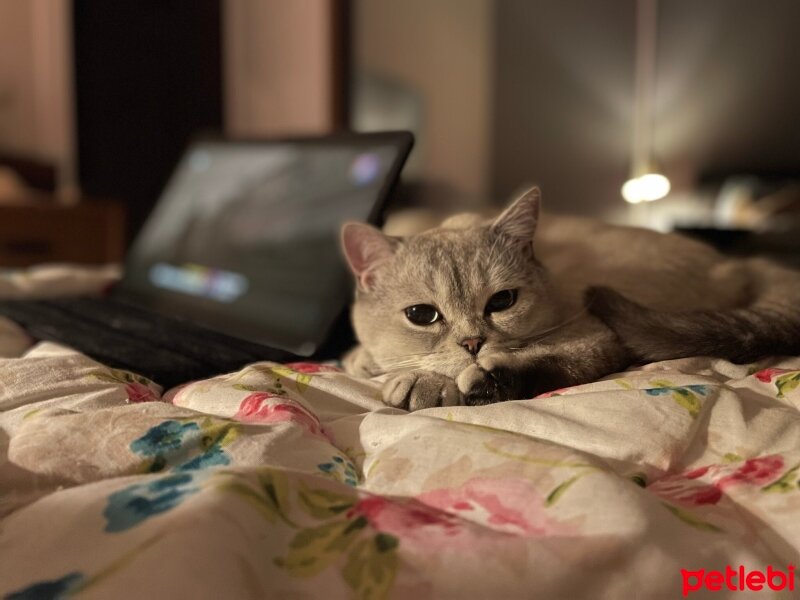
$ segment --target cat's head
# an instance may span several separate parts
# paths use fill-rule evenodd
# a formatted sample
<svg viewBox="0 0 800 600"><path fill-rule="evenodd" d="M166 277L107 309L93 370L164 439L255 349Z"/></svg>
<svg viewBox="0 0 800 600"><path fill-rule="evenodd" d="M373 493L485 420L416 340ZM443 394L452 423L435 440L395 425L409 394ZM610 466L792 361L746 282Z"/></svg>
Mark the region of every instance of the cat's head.
<svg viewBox="0 0 800 600"><path fill-rule="evenodd" d="M352 312L353 322L358 338L382 372L423 369L454 377L477 359L481 352L514 351L536 334L555 324L558 317L544 268L536 261L533 251L533 238L538 220L540 199L539 189L534 188L517 199L497 218L489 221L461 217L449 220L440 227L406 238L391 237L368 225L357 223L345 224L342 231L343 252L358 284Z"/></svg>

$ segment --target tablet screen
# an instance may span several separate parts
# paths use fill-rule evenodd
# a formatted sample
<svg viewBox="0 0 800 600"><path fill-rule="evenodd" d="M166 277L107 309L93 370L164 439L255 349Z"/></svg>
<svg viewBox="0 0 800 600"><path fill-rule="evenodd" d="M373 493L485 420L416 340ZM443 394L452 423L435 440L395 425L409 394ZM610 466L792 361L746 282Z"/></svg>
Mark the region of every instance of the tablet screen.
<svg viewBox="0 0 800 600"><path fill-rule="evenodd" d="M370 142L342 143L315 141L272 143L203 142L193 145L184 157L153 212L132 247L121 289L150 307L235 336L306 355L313 354L348 299L351 287L339 246L339 228L345 220L365 221L374 216L406 153L390 140L376 139Z"/></svg>

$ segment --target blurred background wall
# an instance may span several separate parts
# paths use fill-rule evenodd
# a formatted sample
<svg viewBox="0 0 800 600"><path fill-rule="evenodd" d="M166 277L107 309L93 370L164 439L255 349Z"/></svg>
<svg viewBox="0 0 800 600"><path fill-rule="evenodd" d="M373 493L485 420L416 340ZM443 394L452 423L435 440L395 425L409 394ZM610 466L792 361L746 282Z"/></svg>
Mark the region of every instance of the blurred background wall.
<svg viewBox="0 0 800 600"><path fill-rule="evenodd" d="M313 134L346 127L345 69L349 60L345 33L349 26L346 4L338 0L303 0L288 2L249 0L226 0L222 3L224 36L223 47L225 74L225 129L231 135Z"/></svg>
<svg viewBox="0 0 800 600"><path fill-rule="evenodd" d="M418 141L407 172L411 177L427 182L431 192L452 194L471 204L485 199L491 188L492 110L495 60L494 39L494 2L490 0L408 0L403 2L358 0L353 5L353 85L352 92L353 124L357 129L408 128L418 131Z"/></svg>
<svg viewBox="0 0 800 600"><path fill-rule="evenodd" d="M400 2L396 0L354 0L355 81L386 80L417 94L418 112L406 123L420 132L423 149L417 158L425 162L424 176L444 182L468 201L476 193L498 203L526 183L540 183L550 209L626 220L631 208L623 203L619 191L630 170L634 83L636 1L532 0ZM751 172L796 175L800 169L800 123L795 106L800 105L800 81L792 74L800 72L800 40L792 31L800 20L800 3L793 0L771 0L758 4L745 0L663 0L659 5L653 151L677 194L686 193L710 176ZM356 123L362 108L356 101Z"/></svg>
<svg viewBox="0 0 800 600"><path fill-rule="evenodd" d="M502 0L496 4L492 190L503 197L526 179L541 182L551 203L559 209L609 216L628 209L620 201L619 188L629 169L633 99L635 1L584 2L577 0ZM771 171L797 175L800 164L800 80L792 74L800 72L800 39L794 32L800 19L800 3L793 0L769 0L758 4L745 0L665 0L659 3L657 71L654 114L654 152L677 192L687 191L706 174Z"/></svg>
<svg viewBox="0 0 800 600"><path fill-rule="evenodd" d="M72 37L72 16L69 3L59 0L31 0L24 2L0 0L0 152L18 152L60 165L68 184L74 183L75 130Z"/></svg>
<svg viewBox="0 0 800 600"><path fill-rule="evenodd" d="M188 3L175 0L0 0L0 154L51 165L56 193L78 185L83 196L117 198L125 204L131 235L144 220L188 140L201 131L245 136L325 133L348 127L357 129L412 128L419 141L406 171L406 199L413 203L468 206L503 203L520 186L539 183L549 209L633 222L642 209L624 204L619 191L630 171L634 84L636 0L196 0ZM751 174L796 178L800 172L800 80L800 39L795 34L800 5L796 0L660 0L658 14L653 153L674 187L671 196L648 211L674 204L686 217L709 203L698 194L703 185L723 182L727 176Z"/></svg>

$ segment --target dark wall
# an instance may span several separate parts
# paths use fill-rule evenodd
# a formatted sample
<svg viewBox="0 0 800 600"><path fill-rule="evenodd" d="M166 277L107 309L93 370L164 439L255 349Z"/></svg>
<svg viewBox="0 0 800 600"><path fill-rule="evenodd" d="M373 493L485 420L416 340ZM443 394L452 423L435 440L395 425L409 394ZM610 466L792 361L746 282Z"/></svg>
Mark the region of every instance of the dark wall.
<svg viewBox="0 0 800 600"><path fill-rule="evenodd" d="M633 68L635 0L605 0L601 3L579 0L505 0L496 4L496 33L493 173L496 193L503 198L523 183L539 183L542 187L545 202L549 209L594 212L597 206L617 201L621 183L628 169L629 125L631 115L630 94L633 87Z"/></svg>
<svg viewBox="0 0 800 600"><path fill-rule="evenodd" d="M119 198L127 203L130 233L137 230L148 213L191 136L200 131L218 131L222 129L221 0L76 0L73 4L79 176L86 195Z"/></svg>
<svg viewBox="0 0 800 600"><path fill-rule="evenodd" d="M496 3L496 56L493 157L494 194L502 198L523 182L540 182L550 209L610 216L626 209L618 191L628 174L633 112L635 0L605 0L599 3L582 0L506 0ZM795 34L800 18L800 2L793 0L750 1L746 0L662 0L659 4L659 48L655 113L654 150L664 170L679 189L690 184L706 171L799 171L800 159L800 37Z"/></svg>
<svg viewBox="0 0 800 600"><path fill-rule="evenodd" d="M800 35L800 3L795 0L769 0L765 2L742 0L661 0L659 75L655 136L655 144L664 162L679 176L682 168L692 174L738 170L800 172Z"/></svg>

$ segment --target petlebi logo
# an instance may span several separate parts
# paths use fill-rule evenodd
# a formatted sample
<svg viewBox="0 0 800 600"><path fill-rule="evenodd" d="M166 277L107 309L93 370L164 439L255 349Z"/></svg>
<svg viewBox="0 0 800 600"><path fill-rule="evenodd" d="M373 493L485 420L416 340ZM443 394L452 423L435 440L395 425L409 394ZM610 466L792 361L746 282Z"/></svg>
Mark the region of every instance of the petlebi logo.
<svg viewBox="0 0 800 600"><path fill-rule="evenodd" d="M703 590L716 591L759 591L770 590L774 591L795 590L795 565L789 565L784 570L768 565L766 571L756 570L747 570L742 564L735 568L728 564L724 571L699 569L695 570L681 569L682 581L682 593L685 598L692 592Z"/></svg>

